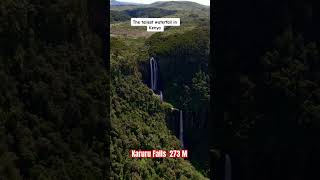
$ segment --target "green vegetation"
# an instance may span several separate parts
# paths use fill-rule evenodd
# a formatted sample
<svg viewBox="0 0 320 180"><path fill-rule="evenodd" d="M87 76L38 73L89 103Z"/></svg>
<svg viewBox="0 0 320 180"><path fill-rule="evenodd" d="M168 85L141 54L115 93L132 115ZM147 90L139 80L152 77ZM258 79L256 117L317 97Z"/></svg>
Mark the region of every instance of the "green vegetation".
<svg viewBox="0 0 320 180"><path fill-rule="evenodd" d="M120 178L132 176L137 176L142 179L152 179L158 177L166 179L182 178L182 174L188 179L202 176L197 171L207 174L209 170L208 164L209 156L202 151L209 151L208 144L207 133L205 129L197 129L197 127L185 130L185 134L190 143L189 148L192 165L186 161L168 159L162 160L135 160L128 158L128 150L133 149L172 149L179 148L179 142L168 129L166 125L165 118L170 112L172 107L182 109L187 112L199 114L194 117L195 122L205 117L209 103L209 88L208 63L209 39L208 16L203 24L196 19L201 18L201 14L197 16L190 11L177 11L176 13L167 17L175 17L179 16L183 22L180 27L167 27L164 33L150 33L143 29L132 27L126 22L113 23L111 29L117 36L117 38L112 38L111 48L112 87L112 124L115 137L112 141L112 154L115 154L112 167L115 178ZM149 64L148 60L151 55L159 58L160 74L163 84L163 90L165 93L166 102L160 102L159 97L155 96L152 92L142 81L145 77L141 76L138 67L144 64ZM187 175L179 170L174 168L167 171L160 170L159 167L171 167L170 163L180 164L184 164L185 168L192 168L192 174ZM128 166L133 166L132 161L133 163L142 168L131 170ZM139 37L139 33L146 33L149 35ZM144 10L144 8L139 8L137 12ZM141 167L142 163L147 167ZM125 146L122 141L127 142ZM131 12L136 9L130 9ZM163 172L169 172L164 175ZM120 149L118 153L115 152Z"/></svg>
<svg viewBox="0 0 320 180"><path fill-rule="evenodd" d="M205 179L188 161L181 159L172 159L168 158L162 159L135 159L129 158L129 150L134 149L142 149L146 150L157 149L163 149L167 150L180 148L178 139L168 130L165 120L166 114L170 112L172 106L168 103L163 103L147 86L142 83L141 75L138 69L138 65L141 59L149 59L148 51L143 49L144 44L133 46L128 46L128 41L124 41L120 38L111 38L111 76L111 121L112 125L111 136L111 159L112 163L111 170L111 177L114 179L127 179L131 178L140 179L192 179L196 180Z"/></svg>
<svg viewBox="0 0 320 180"><path fill-rule="evenodd" d="M134 176L141 179L156 179L160 177L164 179L199 179L204 177L199 172L207 174L209 170L209 157L205 151L209 151L207 129L195 127L185 129L185 137L189 140L188 148L190 152L192 166L188 161L174 159L154 160L150 159L144 160L135 160L128 158L128 150L133 149L174 149L179 148L179 142L167 128L165 120L173 107L181 109L188 114L195 114L194 116L186 117L185 121L194 121L193 124L205 120L209 103L209 86L208 66L209 44L209 8L195 3L187 2L162 2L149 5L130 7L126 9L122 7L110 7L118 13L127 14L139 17L179 17L181 21L181 27L167 27L163 33L147 33L145 28L130 27L130 23L126 20L115 22L111 25L111 33L118 38L112 38L111 44L112 90L112 126L113 132L112 147L113 161L112 170L113 176L119 179ZM138 67L148 68L150 55L156 57L159 61L161 82L166 102L160 102L159 98L142 82L147 78L140 74ZM134 164L140 168L132 169ZM190 174L185 172L191 167ZM172 164L176 164L173 169Z"/></svg>
<svg viewBox="0 0 320 180"><path fill-rule="evenodd" d="M319 16L313 12L320 10L318 4L311 1L282 2L274 0L265 0L248 7L248 3L233 1L218 4L216 11L219 15L216 20L215 29L213 62L211 67L213 75L212 89L213 103L212 110L214 114L212 124L212 147L214 167L212 178L217 179L224 179L224 171L223 164L225 152L231 156L233 176L237 173L237 179L255 180L260 179L264 180L275 179L319 179L318 169L320 158L320 145L318 141L320 126L319 92L320 84L319 44L320 40L319 31Z"/></svg>
<svg viewBox="0 0 320 180"><path fill-rule="evenodd" d="M148 5L121 6L111 6L111 35L114 36L145 37L147 38L154 34L153 32L146 32L146 27L131 27L130 22L130 17L155 17L153 18L161 17L176 18L180 18L181 23L180 27L165 27L165 32L162 34L181 34L185 32L189 31L197 27L210 27L210 19L209 15L210 11L209 7L192 2L175 2L158 2Z"/></svg>
<svg viewBox="0 0 320 180"><path fill-rule="evenodd" d="M146 42L149 47L149 54L157 57L161 60L159 62L161 69L161 77L163 84L163 89L166 94L166 99L178 108L188 109L197 112L209 104L209 86L208 67L209 45L209 32L207 28L196 28L181 34L172 34L168 35L161 33L157 33L150 37Z"/></svg>
<svg viewBox="0 0 320 180"><path fill-rule="evenodd" d="M273 117L274 121L279 120L279 122L276 133L280 133L283 126L280 121L281 117L290 117L291 114L300 114L299 118L286 123L293 128L290 131L296 132L294 139L299 139L299 133L302 133L303 129L308 129L312 131L315 131L320 128L318 121L319 119L319 94L320 90L318 73L320 68L318 58L319 60L319 45L313 42L307 42L300 36L294 35L291 31L287 31L278 38L277 45L275 49L266 53L262 58L262 62L264 70L263 77L263 85L270 91L269 100L265 99L266 104L270 104L272 100L278 102L272 106L267 108L266 110L276 112L280 117Z"/></svg>
<svg viewBox="0 0 320 180"><path fill-rule="evenodd" d="M124 12L130 16L132 17L147 18L158 18L173 14L177 11L172 10L168 10L157 8L153 8L149 7L151 8L138 8L130 10L125 10Z"/></svg>
<svg viewBox="0 0 320 180"><path fill-rule="evenodd" d="M40 2L31 0L1 0L0 5L0 47L0 79L1 83L0 98L0 179L6 180L33 179L102 179L106 161L104 155L106 139L106 123L108 116L107 102L108 92L108 74L104 68L102 56L102 39L92 28L89 19L94 13L87 10L95 6L101 6L95 0L87 4L86 1L77 1L65 0ZM99 12L99 9L95 8L95 12Z"/></svg>
<svg viewBox="0 0 320 180"><path fill-rule="evenodd" d="M120 11L136 9L141 8L154 8L168 10L188 12L188 14L196 14L200 17L210 18L209 17L210 12L210 8L209 6L205 6L194 2L186 1L182 1L178 2L174 1L166 2L159 2L161 1L146 5L138 5L118 6L111 6L111 9L116 11Z"/></svg>
<svg viewBox="0 0 320 180"><path fill-rule="evenodd" d="M122 7L110 7L118 12L125 14L129 12L136 13L131 15L139 17L180 17L182 22L181 27L167 27L164 33L147 33L145 28L130 27L130 23L126 20L112 23L111 30L116 37L112 38L111 42L112 96L111 110L112 128L111 153L112 157L112 178L117 179L132 177L139 179L205 179L199 172L206 174L209 170L208 164L209 156L202 151L209 151L206 130L194 128L186 129L185 135L189 140L190 159L191 163L181 159L130 159L128 154L130 149L179 149L179 141L167 127L165 119L171 112L173 108L183 109L187 113L197 112L200 116L194 117L195 122L205 113L209 102L208 54L209 50L209 15L204 11L198 12L199 8L208 8L203 6L185 2L173 3L173 2L155 5L137 6L126 9ZM166 101L162 102L143 82L146 77L138 71L148 67L150 55L159 58L160 74ZM190 6L184 10L178 7L186 5ZM165 15L166 12L171 14Z"/></svg>
<svg viewBox="0 0 320 180"><path fill-rule="evenodd" d="M209 60L209 33L208 28L204 26L179 34L169 33L157 33L151 36L146 42L149 48L149 54L158 58L159 59L160 73L162 82L162 86L166 101L170 102L175 108L181 109L187 114L184 119L187 124L189 120L194 124L207 121L206 117L207 117L210 96L209 91L208 58ZM208 140L207 127L195 126L184 129L184 134L189 143L188 149L194 153L190 154L192 164L199 170L207 173L209 170L209 155L205 153L209 151Z"/></svg>
<svg viewBox="0 0 320 180"><path fill-rule="evenodd" d="M117 22L126 21L130 20L131 17L127 14L122 12L111 10L110 13L110 23Z"/></svg>
<svg viewBox="0 0 320 180"><path fill-rule="evenodd" d="M132 9L121 11L110 10L110 21L111 23L125 21L130 20L130 18L136 18L134 17L145 18L158 18L173 14L177 11L169 10L168 10L157 8L134 8L136 9Z"/></svg>

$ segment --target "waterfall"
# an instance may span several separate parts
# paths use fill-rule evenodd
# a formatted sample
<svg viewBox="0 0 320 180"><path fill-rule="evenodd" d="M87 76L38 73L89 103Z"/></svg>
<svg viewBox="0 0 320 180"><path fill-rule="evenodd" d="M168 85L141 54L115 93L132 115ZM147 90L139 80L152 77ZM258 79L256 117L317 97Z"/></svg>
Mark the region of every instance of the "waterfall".
<svg viewBox="0 0 320 180"><path fill-rule="evenodd" d="M229 155L227 154L225 154L225 180L231 180L232 176L231 175L232 171L231 166L231 159Z"/></svg>
<svg viewBox="0 0 320 180"><path fill-rule="evenodd" d="M157 86L158 74L158 66L156 61L152 56L150 59L150 74L151 76L150 81L150 85L152 90L157 90Z"/></svg>
<svg viewBox="0 0 320 180"><path fill-rule="evenodd" d="M163 96L162 91L160 91L159 96L160 96L160 100L163 101Z"/></svg>
<svg viewBox="0 0 320 180"><path fill-rule="evenodd" d="M150 87L153 91L154 93L158 95L161 101L163 101L163 96L162 91L161 91L157 89L158 87L157 88L158 82L158 65L156 60L152 57L150 59Z"/></svg>
<svg viewBox="0 0 320 180"><path fill-rule="evenodd" d="M184 148L183 135L183 113L181 109L180 112L180 127L179 136L181 143L182 148Z"/></svg>

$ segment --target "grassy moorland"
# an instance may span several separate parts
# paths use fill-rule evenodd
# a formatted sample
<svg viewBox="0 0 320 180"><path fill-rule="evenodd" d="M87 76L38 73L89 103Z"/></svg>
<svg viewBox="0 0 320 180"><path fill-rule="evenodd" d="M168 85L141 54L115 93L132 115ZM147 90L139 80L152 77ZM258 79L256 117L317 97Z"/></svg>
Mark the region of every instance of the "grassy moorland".
<svg viewBox="0 0 320 180"><path fill-rule="evenodd" d="M118 36L141 37L149 37L155 33L151 32L146 32L146 27L131 27L130 22L130 18L137 17L162 17L181 18L181 27L166 27L165 34L177 33L181 33L192 29L199 26L209 26L210 18L209 14L210 10L208 6L204 6L196 3L185 1L187 2L158 2L148 5L141 5L119 6L111 6L111 13L110 22L111 36Z"/></svg>

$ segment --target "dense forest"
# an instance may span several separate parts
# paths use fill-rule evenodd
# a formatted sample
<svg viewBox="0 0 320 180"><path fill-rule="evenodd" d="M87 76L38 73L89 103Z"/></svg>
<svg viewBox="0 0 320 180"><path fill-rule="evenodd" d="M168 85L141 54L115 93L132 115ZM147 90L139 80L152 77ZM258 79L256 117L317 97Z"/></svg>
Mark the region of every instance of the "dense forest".
<svg viewBox="0 0 320 180"><path fill-rule="evenodd" d="M108 107L108 72L105 68L103 61L103 36L101 32L105 32L104 23L99 21L107 18L102 16L105 12L106 3L98 1L89 1L83 0L79 1L67 0L50 1L22 0L1 0L0 5L0 78L1 84L0 97L0 179L6 180L33 179L103 179L106 164L105 153L107 121L109 112Z"/></svg>
<svg viewBox="0 0 320 180"><path fill-rule="evenodd" d="M316 3L309 1L240 1L225 0L217 2L214 10L215 14L213 28L213 46L214 50L211 68L213 82L211 84L211 110L212 114L211 125L212 178L217 180L225 178L224 163L224 154L228 153L231 159L232 169L232 178L238 180L247 180L294 179L298 180L311 179L320 179L317 171L320 148L318 140L320 130L319 121L319 97L320 79L319 74L320 70L319 57L319 7Z"/></svg>
<svg viewBox="0 0 320 180"><path fill-rule="evenodd" d="M108 2L83 0L61 0L49 1L27 0L0 0L0 179L103 179L107 176L116 179L207 179L208 173L215 180L225 179L226 154L230 155L233 180L319 179L318 168L320 147L318 140L320 129L320 46L319 4L311 0L303 1L250 0L240 1L231 0L215 1L211 8L213 26L209 28L208 8L194 3L186 2L158 2L145 7L111 9L111 17L105 17ZM105 24L109 19L117 25L112 28L123 29L125 23L133 16L153 16L162 17L168 15L183 17L180 29L166 28L165 32L131 38L117 35L111 38L110 73L105 40L106 32ZM128 154L130 149L181 149L181 143L167 124L175 108L183 110L185 119L185 147L190 150L188 159L131 159ZM164 102L149 88L149 57L155 57L160 67L160 88L164 95ZM211 166L207 165L211 149ZM206 121L208 112L210 110L210 120ZM208 65L209 51L212 58ZM106 167L111 160L110 169ZM129 27L125 33L131 33ZM111 116L110 128L108 122Z"/></svg>
<svg viewBox="0 0 320 180"><path fill-rule="evenodd" d="M170 17L170 12L175 17L181 17L182 25L176 28L168 28L162 33L153 33L146 36L127 36L133 31L140 31L127 26L125 34L112 34L110 51L111 72L111 174L113 179L127 179L131 176L135 179L206 179L209 169L209 151L207 127L207 119L209 100L209 82L208 69L209 47L209 14L194 14L198 9L209 8L190 2L160 2L145 6L111 7L111 17L119 19L120 22L112 21L111 29L121 26L121 30L125 29L128 20L121 18L127 12L133 12L139 17ZM130 149L141 149L145 150L158 149L182 149L188 149L190 158L186 160L169 158L159 159L135 159L129 158L128 153ZM150 67L150 57L154 57L158 67L158 81L156 90L151 88ZM175 119L179 119L179 111L183 112L184 144L175 129L179 129L178 125L169 126L174 123ZM180 10L180 6L190 5L187 9ZM163 101L159 95L159 90L163 95Z"/></svg>
<svg viewBox="0 0 320 180"><path fill-rule="evenodd" d="M174 34L166 36L160 33L152 35L146 42L149 48L149 53L159 59L160 73L161 84L159 88L163 91L164 95L165 101L170 102L174 107L184 111L185 132L186 148L192 152L191 157L193 164L200 167L206 171L209 170L208 140L207 127L209 103L210 96L209 93L209 77L208 73L209 51L209 27L203 26L184 33L179 35Z"/></svg>
<svg viewBox="0 0 320 180"><path fill-rule="evenodd" d="M135 54L136 49L129 46L119 38L111 38L111 120L112 127L111 132L111 177L114 179L128 179L132 178L137 179L205 179L188 161L181 159L162 158L156 159L135 159L129 158L129 150L134 149L142 149L146 150L159 149L163 149L167 150L174 149L180 149L180 144L178 139L171 133L166 124L166 115L172 113L172 105L165 102L161 102L159 98L152 92L146 84L143 84L142 77L138 67L141 61L148 60L148 51L143 51Z"/></svg>

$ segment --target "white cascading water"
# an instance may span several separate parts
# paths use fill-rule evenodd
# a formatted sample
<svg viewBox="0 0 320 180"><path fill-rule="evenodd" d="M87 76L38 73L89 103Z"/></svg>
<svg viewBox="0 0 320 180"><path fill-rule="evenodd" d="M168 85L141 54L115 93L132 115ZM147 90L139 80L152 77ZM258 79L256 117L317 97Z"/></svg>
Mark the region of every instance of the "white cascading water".
<svg viewBox="0 0 320 180"><path fill-rule="evenodd" d="M158 72L158 66L156 61L152 56L150 59L150 88L155 92L157 90ZM179 136L181 143L182 148L184 148L183 135L183 113L181 109L180 112L180 127ZM159 96L161 101L163 101L163 95L162 91L159 91Z"/></svg>
<svg viewBox="0 0 320 180"><path fill-rule="evenodd" d="M227 154L225 154L225 180L230 180L232 179L231 172L232 174L231 160L230 156Z"/></svg>
<svg viewBox="0 0 320 180"><path fill-rule="evenodd" d="M162 91L160 91L159 96L160 96L160 100L163 101L163 96Z"/></svg>
<svg viewBox="0 0 320 180"><path fill-rule="evenodd" d="M157 86L158 74L158 69L156 60L152 57L150 59L150 67L151 79L150 77L151 89L153 90L157 90Z"/></svg>
<svg viewBox="0 0 320 180"><path fill-rule="evenodd" d="M182 148L184 148L183 135L183 113L181 109L180 112L180 124L179 139L180 139Z"/></svg>

